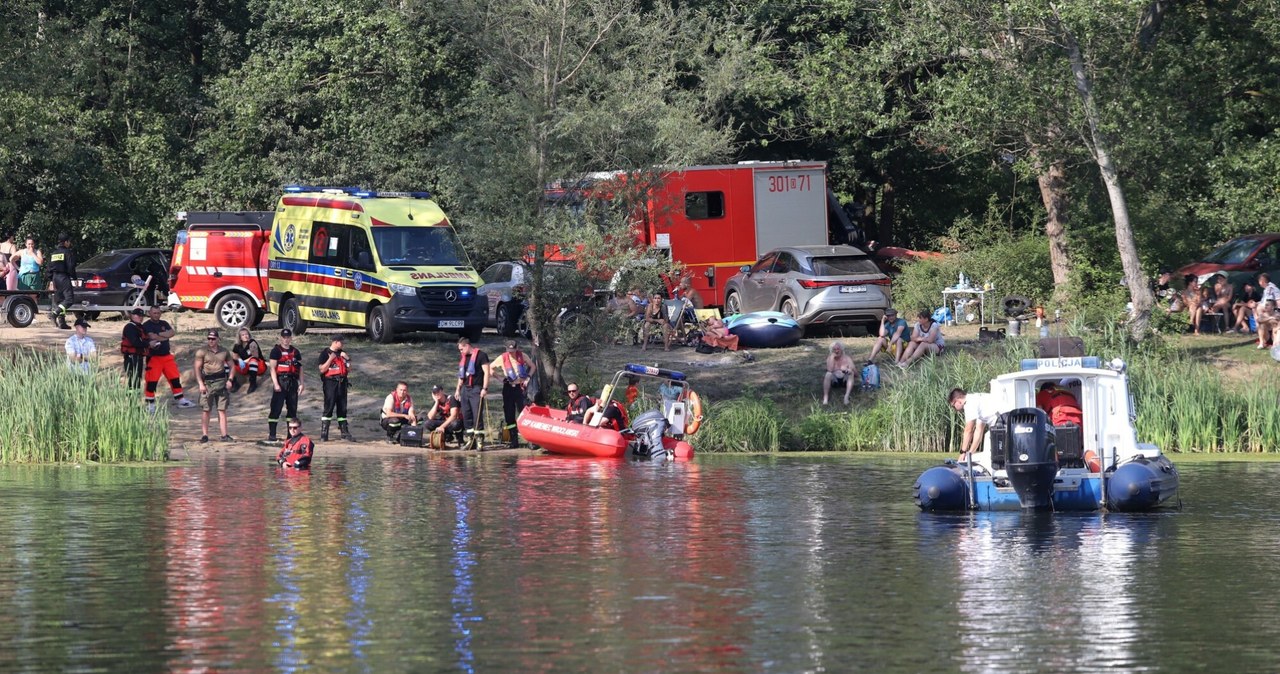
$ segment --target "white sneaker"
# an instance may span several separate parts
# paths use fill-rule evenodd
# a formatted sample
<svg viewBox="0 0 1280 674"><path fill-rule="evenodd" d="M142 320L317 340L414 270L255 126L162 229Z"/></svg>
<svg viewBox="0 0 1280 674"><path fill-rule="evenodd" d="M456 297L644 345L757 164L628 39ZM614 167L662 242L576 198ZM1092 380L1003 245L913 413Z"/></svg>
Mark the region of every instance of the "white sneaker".
<svg viewBox="0 0 1280 674"><path fill-rule="evenodd" d="M177 403L178 407L183 408L193 408L197 405L185 397L180 399Z"/></svg>

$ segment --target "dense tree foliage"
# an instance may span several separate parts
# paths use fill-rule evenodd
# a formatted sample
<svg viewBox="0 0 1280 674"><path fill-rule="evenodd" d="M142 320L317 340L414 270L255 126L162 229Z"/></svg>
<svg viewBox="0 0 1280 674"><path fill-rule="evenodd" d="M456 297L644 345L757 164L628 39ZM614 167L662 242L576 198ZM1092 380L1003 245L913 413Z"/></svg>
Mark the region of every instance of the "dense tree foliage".
<svg viewBox="0 0 1280 674"><path fill-rule="evenodd" d="M47 244L58 229L73 231L86 253L112 245L168 245L177 209L265 208L286 182L335 183L435 190L481 262L513 254L510 241L585 244L569 223L549 224L539 206L542 184L601 170L643 171L653 166L717 159L823 159L831 164L832 185L843 198L867 204L869 238L922 248L981 246L973 224L1001 229L999 240L1029 236L1056 241L1064 255L1049 257L1060 287L1066 278L1076 299L1114 288L1121 275L1114 186L1120 186L1143 269L1184 262L1234 234L1276 229L1280 198L1280 0L1103 0L1099 2L912 0L735 0L668 3L630 0L135 0L9 0L0 11L0 229L33 234ZM1099 168L1099 139L1115 172L1112 191ZM1088 74L1095 118L1077 88L1079 71ZM1071 43L1080 49L1074 72Z"/></svg>

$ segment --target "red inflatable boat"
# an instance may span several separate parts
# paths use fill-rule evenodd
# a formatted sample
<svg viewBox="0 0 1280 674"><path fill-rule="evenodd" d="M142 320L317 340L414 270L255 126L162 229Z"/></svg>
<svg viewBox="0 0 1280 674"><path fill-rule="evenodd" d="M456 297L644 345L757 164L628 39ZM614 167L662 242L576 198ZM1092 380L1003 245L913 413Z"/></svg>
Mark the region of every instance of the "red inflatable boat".
<svg viewBox="0 0 1280 674"><path fill-rule="evenodd" d="M519 432L522 437L552 453L568 455L610 458L624 458L628 441L621 432L566 421L566 411L531 405L522 412L518 419ZM693 449L689 443L666 436L662 443L673 452L676 459L692 459Z"/></svg>
<svg viewBox="0 0 1280 674"><path fill-rule="evenodd" d="M567 421L567 411L530 404L518 417L519 434L529 442L555 454L609 458L622 458L626 455L629 440L635 437L630 431L618 431L593 424ZM696 401L696 395L689 390L684 375L679 372L638 365L627 365L604 390L597 407L603 409L612 398L615 391L621 390L624 378L633 382L638 378L661 380L678 392L680 409L684 409L684 400L690 397ZM693 458L693 448L686 440L663 435L662 445L676 460L687 460ZM702 420L700 402L691 408L695 422L686 425L682 419L674 428L673 436L696 432Z"/></svg>

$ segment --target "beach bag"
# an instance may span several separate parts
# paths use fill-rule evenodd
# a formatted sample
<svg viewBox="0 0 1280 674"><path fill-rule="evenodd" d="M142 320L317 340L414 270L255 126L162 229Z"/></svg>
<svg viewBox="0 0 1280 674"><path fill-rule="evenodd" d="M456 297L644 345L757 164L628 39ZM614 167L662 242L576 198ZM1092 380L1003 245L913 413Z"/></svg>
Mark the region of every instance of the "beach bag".
<svg viewBox="0 0 1280 674"><path fill-rule="evenodd" d="M880 388L880 374L878 366L873 363L867 363L861 370L861 388L866 391L872 391Z"/></svg>

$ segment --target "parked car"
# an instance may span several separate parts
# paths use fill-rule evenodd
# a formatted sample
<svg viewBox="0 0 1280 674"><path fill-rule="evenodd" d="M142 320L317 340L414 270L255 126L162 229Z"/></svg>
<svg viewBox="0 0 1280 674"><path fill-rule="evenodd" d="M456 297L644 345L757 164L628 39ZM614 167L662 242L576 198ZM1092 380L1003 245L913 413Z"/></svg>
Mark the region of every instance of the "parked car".
<svg viewBox="0 0 1280 674"><path fill-rule="evenodd" d="M488 302L486 326L495 328L502 336L528 335L528 328L524 318L525 300L531 271L529 264L521 261L505 261L492 264L481 273L482 285L477 292ZM547 262L545 268L549 282L562 281L566 284L578 284L582 279L572 276L577 272L572 264L561 262ZM568 314L576 313L580 303L574 302L570 306L562 307L560 314L561 321Z"/></svg>
<svg viewBox="0 0 1280 674"><path fill-rule="evenodd" d="M1200 260L1186 265L1177 270L1175 278L1179 283L1185 276L1195 274L1202 282L1210 276L1220 273L1226 274L1230 282L1238 289L1248 282L1252 282L1259 273L1267 272L1274 281L1280 281L1280 242L1280 233L1265 233L1238 237L1217 248Z"/></svg>
<svg viewBox="0 0 1280 674"><path fill-rule="evenodd" d="M169 251L152 248L131 248L109 250L77 265L77 275L72 282L75 294L76 303L106 306L123 306L132 305L140 294L147 293L145 304L166 303L168 294ZM144 288L148 276L152 282Z"/></svg>
<svg viewBox="0 0 1280 674"><path fill-rule="evenodd" d="M865 252L854 246L800 246L779 248L768 252L753 265L745 266L727 282L725 290L725 312L729 314L776 310L793 317L803 327L839 325L858 325L875 332L885 311L891 304L891 281Z"/></svg>

